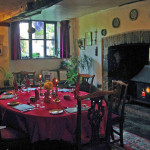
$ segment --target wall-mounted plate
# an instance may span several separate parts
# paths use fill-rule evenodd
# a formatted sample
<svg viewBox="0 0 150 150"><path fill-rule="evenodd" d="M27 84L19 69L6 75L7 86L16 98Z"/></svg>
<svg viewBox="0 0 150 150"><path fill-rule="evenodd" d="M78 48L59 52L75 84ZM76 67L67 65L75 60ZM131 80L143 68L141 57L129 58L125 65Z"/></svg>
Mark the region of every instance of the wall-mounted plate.
<svg viewBox="0 0 150 150"><path fill-rule="evenodd" d="M118 28L120 25L120 19L117 17L113 19L112 24L112 25L114 28Z"/></svg>
<svg viewBox="0 0 150 150"><path fill-rule="evenodd" d="M104 37L107 33L107 30L106 29L102 29L101 32L101 33Z"/></svg>
<svg viewBox="0 0 150 150"><path fill-rule="evenodd" d="M129 14L129 18L133 21L137 19L138 17L138 13L137 9L132 9Z"/></svg>

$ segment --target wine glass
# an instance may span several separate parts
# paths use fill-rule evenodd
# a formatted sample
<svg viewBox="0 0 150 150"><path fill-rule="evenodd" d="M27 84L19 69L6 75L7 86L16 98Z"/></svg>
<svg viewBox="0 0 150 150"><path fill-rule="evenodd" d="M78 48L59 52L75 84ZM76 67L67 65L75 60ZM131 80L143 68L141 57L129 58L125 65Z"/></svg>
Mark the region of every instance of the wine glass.
<svg viewBox="0 0 150 150"><path fill-rule="evenodd" d="M14 95L13 100L17 100L18 98L18 91L16 89Z"/></svg>

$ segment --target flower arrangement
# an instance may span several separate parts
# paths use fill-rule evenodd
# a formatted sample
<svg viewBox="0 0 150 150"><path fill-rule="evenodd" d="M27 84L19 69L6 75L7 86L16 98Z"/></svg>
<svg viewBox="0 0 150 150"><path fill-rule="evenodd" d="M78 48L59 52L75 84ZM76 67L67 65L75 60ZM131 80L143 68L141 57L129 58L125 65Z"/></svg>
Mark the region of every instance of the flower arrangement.
<svg viewBox="0 0 150 150"><path fill-rule="evenodd" d="M45 82L43 87L45 91L46 90L50 90L53 89L53 82L52 82L48 80L45 81L47 82Z"/></svg>

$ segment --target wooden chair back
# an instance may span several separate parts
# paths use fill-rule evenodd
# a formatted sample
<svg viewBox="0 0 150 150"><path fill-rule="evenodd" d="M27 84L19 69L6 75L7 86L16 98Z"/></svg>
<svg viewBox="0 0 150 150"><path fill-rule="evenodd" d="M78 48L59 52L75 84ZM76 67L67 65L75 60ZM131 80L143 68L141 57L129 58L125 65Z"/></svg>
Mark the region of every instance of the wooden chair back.
<svg viewBox="0 0 150 150"><path fill-rule="evenodd" d="M116 92L115 96L114 94L112 98L113 100L113 113L123 117L124 115L125 103L126 99L127 91L128 84L125 83L121 81L112 80L112 90L115 90Z"/></svg>
<svg viewBox="0 0 150 150"><path fill-rule="evenodd" d="M14 80L19 84L17 85L21 85L22 81L26 80L24 79L27 78L28 78L34 87L35 83L35 72L33 71L34 72L30 71L31 72L26 71L22 71L20 72L13 72Z"/></svg>
<svg viewBox="0 0 150 150"><path fill-rule="evenodd" d="M103 139L104 142L105 140L106 147L110 147L110 141L111 129L111 125L112 107L112 101L110 100L106 101L104 98L104 96L109 96L109 97L115 93L114 91L99 91L87 95L81 96L76 96L78 106L77 119L76 141L77 145L76 149L79 150L81 150L81 132L82 134L81 127L81 100L83 99L90 98L91 100L91 106L88 111L88 116L89 122L91 126L92 135L91 136L91 142L93 146L99 143L99 145L102 141L102 140L99 135L99 131L101 122L106 112L105 111L103 103L104 104L105 102L108 109L107 122L107 123L105 131L105 136Z"/></svg>
<svg viewBox="0 0 150 150"><path fill-rule="evenodd" d="M82 91L86 92L91 93L93 82L95 75L83 74L78 74L77 78L77 82L81 83L80 84L80 91Z"/></svg>

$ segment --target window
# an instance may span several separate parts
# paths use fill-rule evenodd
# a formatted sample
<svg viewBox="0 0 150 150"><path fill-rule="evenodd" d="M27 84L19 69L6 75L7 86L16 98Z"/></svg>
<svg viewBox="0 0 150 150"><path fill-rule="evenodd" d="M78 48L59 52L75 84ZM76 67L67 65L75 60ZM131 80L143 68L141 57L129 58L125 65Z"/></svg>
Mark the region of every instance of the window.
<svg viewBox="0 0 150 150"><path fill-rule="evenodd" d="M56 55L57 51L57 36L56 30L57 26L56 22L38 21L22 21L24 22L20 22L20 38L21 50L21 54L23 59L30 58L44 58L53 57Z"/></svg>

